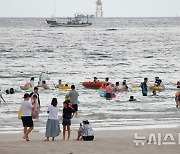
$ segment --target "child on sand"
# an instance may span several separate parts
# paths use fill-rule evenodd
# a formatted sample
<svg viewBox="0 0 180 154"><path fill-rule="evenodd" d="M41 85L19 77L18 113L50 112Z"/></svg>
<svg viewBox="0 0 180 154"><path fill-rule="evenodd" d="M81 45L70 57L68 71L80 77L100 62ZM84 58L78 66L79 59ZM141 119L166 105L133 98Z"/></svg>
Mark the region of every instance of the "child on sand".
<svg viewBox="0 0 180 154"><path fill-rule="evenodd" d="M73 108L69 107L69 101L65 101L63 104L64 108L63 109L63 115L62 113L63 119L63 123L62 121L63 129L63 138L65 141L65 136L66 128L67 126L68 135L68 139L70 139L70 130L71 120L76 112Z"/></svg>
<svg viewBox="0 0 180 154"><path fill-rule="evenodd" d="M60 128L58 114L58 110L57 103L58 103L56 98L53 98L51 104L48 108L47 114L48 112L49 114L46 126L46 135L47 139L44 141L49 141L49 137L52 137L52 141L54 141L55 137L59 136L60 132Z"/></svg>
<svg viewBox="0 0 180 154"><path fill-rule="evenodd" d="M38 99L37 95L33 95L32 102L33 107L32 112L32 118L34 119L38 119L39 117L39 113L40 109L38 101L37 97Z"/></svg>

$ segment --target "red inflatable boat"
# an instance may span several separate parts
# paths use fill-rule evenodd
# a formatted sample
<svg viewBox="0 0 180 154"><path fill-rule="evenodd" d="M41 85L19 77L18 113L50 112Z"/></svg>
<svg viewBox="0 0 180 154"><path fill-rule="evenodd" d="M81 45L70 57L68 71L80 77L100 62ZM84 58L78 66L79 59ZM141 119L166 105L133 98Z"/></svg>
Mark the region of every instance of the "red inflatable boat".
<svg viewBox="0 0 180 154"><path fill-rule="evenodd" d="M101 87L103 82L97 81L99 82L83 82L82 85L87 88L100 88Z"/></svg>

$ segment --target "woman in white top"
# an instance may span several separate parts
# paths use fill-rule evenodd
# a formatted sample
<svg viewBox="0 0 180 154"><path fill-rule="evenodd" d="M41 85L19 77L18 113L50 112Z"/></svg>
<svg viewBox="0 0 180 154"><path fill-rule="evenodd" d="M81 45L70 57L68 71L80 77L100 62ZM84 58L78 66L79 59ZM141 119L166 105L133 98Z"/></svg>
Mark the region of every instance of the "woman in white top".
<svg viewBox="0 0 180 154"><path fill-rule="evenodd" d="M48 112L49 114L48 119L46 125L46 135L47 139L44 141L49 141L49 137L52 137L52 141L54 141L54 138L58 136L59 136L60 132L60 130L59 119L58 114L57 99L55 98L53 98L51 104L48 108L47 114Z"/></svg>

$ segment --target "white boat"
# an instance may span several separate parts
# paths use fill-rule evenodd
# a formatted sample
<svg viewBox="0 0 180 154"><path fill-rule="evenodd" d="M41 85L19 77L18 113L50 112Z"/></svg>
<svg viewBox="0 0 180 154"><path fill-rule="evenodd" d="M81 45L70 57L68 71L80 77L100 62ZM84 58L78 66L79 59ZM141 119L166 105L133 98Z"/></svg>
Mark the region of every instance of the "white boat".
<svg viewBox="0 0 180 154"><path fill-rule="evenodd" d="M93 15L88 15L80 14L76 14L76 17L79 18L95 18L95 16Z"/></svg>

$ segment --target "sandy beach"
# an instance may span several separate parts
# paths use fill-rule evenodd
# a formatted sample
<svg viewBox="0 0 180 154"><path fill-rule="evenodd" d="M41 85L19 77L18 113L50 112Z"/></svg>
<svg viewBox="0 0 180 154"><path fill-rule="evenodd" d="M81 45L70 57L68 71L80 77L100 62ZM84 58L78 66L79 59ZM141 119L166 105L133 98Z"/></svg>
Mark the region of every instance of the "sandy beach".
<svg viewBox="0 0 180 154"><path fill-rule="evenodd" d="M34 153L43 154L51 154L49 153L58 154L60 153L65 154L97 154L135 154L133 153L144 154L174 154L179 153L180 147L179 140L180 142L180 135L178 133L180 133L180 128L171 128L167 129L163 128L164 129L153 129L135 130L103 131L95 131L95 140L91 142L76 141L76 132L72 130L71 140L62 140L62 134L56 138L56 141L52 141L48 142L43 141L45 138L43 133L34 132L30 134L31 141L27 142L22 139L22 134L0 134L0 154L30 154ZM137 133L137 138L135 139L134 133ZM153 139L153 133L156 136ZM139 141L139 145L135 144ZM173 143L172 139L175 139ZM179 139L178 140L178 135L179 135ZM141 138L145 137L145 139ZM141 144L144 143L144 145ZM156 143L157 140L157 145Z"/></svg>

